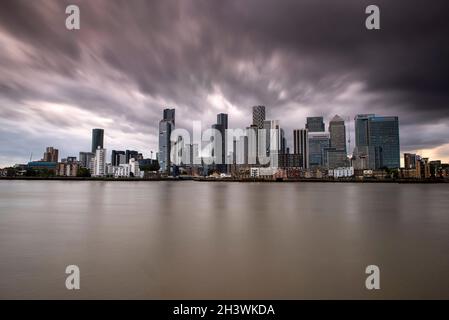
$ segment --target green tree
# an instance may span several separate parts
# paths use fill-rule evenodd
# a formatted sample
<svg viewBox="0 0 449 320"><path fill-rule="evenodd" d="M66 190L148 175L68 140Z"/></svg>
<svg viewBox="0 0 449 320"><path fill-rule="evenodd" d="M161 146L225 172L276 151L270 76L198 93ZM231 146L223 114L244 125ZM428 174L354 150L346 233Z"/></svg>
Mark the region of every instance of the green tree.
<svg viewBox="0 0 449 320"><path fill-rule="evenodd" d="M16 175L16 170L14 168L10 167L8 168L6 168L6 176L8 177L12 177Z"/></svg>
<svg viewBox="0 0 449 320"><path fill-rule="evenodd" d="M91 175L90 170L86 168L82 167L79 167L77 171L77 177L90 177Z"/></svg>

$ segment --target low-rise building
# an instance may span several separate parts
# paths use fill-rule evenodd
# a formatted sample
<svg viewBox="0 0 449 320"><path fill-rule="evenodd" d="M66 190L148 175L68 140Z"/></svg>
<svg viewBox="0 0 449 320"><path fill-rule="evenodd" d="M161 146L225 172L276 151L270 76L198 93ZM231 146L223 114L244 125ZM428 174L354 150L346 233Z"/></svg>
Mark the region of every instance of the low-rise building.
<svg viewBox="0 0 449 320"><path fill-rule="evenodd" d="M57 176L76 177L78 172L79 164L76 162L61 162L56 165L56 168L55 173Z"/></svg>
<svg viewBox="0 0 449 320"><path fill-rule="evenodd" d="M353 177L354 175L354 168L352 167L338 167L340 168L332 169L328 170L328 176L331 177L336 178L340 178Z"/></svg>
<svg viewBox="0 0 449 320"><path fill-rule="evenodd" d="M140 171L139 162L133 158L131 158L128 164L121 164L117 166L108 165L107 173L115 178L126 178L133 177L142 178L144 173L144 172Z"/></svg>
<svg viewBox="0 0 449 320"><path fill-rule="evenodd" d="M37 170L41 170L45 169L50 170L55 170L56 168L57 163L55 162L37 161L30 161L32 162L28 162L27 168Z"/></svg>

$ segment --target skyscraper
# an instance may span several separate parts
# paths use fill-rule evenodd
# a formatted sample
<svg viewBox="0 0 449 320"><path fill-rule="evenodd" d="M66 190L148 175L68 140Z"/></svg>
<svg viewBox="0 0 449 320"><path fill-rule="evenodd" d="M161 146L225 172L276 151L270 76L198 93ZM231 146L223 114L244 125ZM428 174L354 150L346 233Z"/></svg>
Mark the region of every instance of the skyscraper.
<svg viewBox="0 0 449 320"><path fill-rule="evenodd" d="M175 109L164 109L163 114L163 119L159 123L159 148L158 159L160 167L160 171L169 174L170 172L170 165L171 145L170 136L175 127Z"/></svg>
<svg viewBox="0 0 449 320"><path fill-rule="evenodd" d="M95 154L98 147L103 148L104 146L104 131L105 130L96 128L92 130L92 141L91 152Z"/></svg>
<svg viewBox="0 0 449 320"><path fill-rule="evenodd" d="M139 154L138 151L132 150L126 150L125 153L126 164L129 164L129 161L132 159L139 160L138 155Z"/></svg>
<svg viewBox="0 0 449 320"><path fill-rule="evenodd" d="M371 114L369 115L358 115L355 117L356 145L357 149L364 149L362 147L367 147L371 149L370 153L374 152L375 158L374 162L370 159L369 163L374 163L374 168L370 168L368 169L391 168L400 168L400 152L399 129L399 121L397 116L378 116Z"/></svg>
<svg viewBox="0 0 449 320"><path fill-rule="evenodd" d="M323 117L307 117L306 128L307 130L308 128L308 132L323 132L325 131L325 127L323 119Z"/></svg>
<svg viewBox="0 0 449 320"><path fill-rule="evenodd" d="M89 168L90 166L91 161L95 156L95 154L90 152L79 152L79 157L80 165L85 168Z"/></svg>
<svg viewBox="0 0 449 320"><path fill-rule="evenodd" d="M95 154L94 162L93 175L99 177L104 176L106 173L106 166L105 162L106 156L106 149L105 149L98 147Z"/></svg>
<svg viewBox="0 0 449 320"><path fill-rule="evenodd" d="M172 121L174 126L175 122L175 109L164 109L163 112L163 120Z"/></svg>
<svg viewBox="0 0 449 320"><path fill-rule="evenodd" d="M281 139L281 130L279 120L265 120L263 124L263 128L265 131L265 142L262 135L258 135L258 146L259 150L263 150L264 147L266 151L265 153L268 158L269 156L269 163L271 167L278 167L279 161L279 156L281 149L282 144ZM264 160L259 157L259 161L263 164L267 164L265 160ZM261 155L263 156L263 152Z"/></svg>
<svg viewBox="0 0 449 320"><path fill-rule="evenodd" d="M305 169L309 168L309 149L308 134L308 130L306 129L297 129L293 131L294 149L294 154L298 154L302 155L301 160L302 158L302 168Z"/></svg>
<svg viewBox="0 0 449 320"><path fill-rule="evenodd" d="M262 130L264 123L266 117L265 106L253 106L252 111L253 121L253 125L257 126L260 130L261 128Z"/></svg>
<svg viewBox="0 0 449 320"><path fill-rule="evenodd" d="M327 150L330 144L330 140L329 133L323 132L309 132L308 136L309 152L309 166L317 168L327 166Z"/></svg>
<svg viewBox="0 0 449 320"><path fill-rule="evenodd" d="M215 128L220 131L221 137L221 164L219 167L219 171L223 173L227 173L227 165L225 165L226 161L225 162L227 155L227 148L226 131L228 128L228 115L224 113L219 113L221 114L217 114L217 124Z"/></svg>
<svg viewBox="0 0 449 320"><path fill-rule="evenodd" d="M248 164L257 165L258 163L258 132L259 128L255 125L252 125L246 128L247 142L247 153L246 157L248 162Z"/></svg>
<svg viewBox="0 0 449 320"><path fill-rule="evenodd" d="M340 116L336 115L335 115L329 123L330 143L330 148L334 148L338 151L344 151L346 154L346 133L345 122Z"/></svg>
<svg viewBox="0 0 449 320"><path fill-rule="evenodd" d="M59 155L58 149L56 149L52 147L47 147L43 157L43 161L46 162L58 162L59 157L58 153Z"/></svg>
<svg viewBox="0 0 449 320"><path fill-rule="evenodd" d="M339 116L335 115L329 123L330 147L327 152L327 164L329 169L334 169L339 167L343 167L347 166L348 158L347 160L346 143L346 132L345 123L343 119Z"/></svg>
<svg viewBox="0 0 449 320"><path fill-rule="evenodd" d="M370 145L369 144L369 119L375 117L375 115L373 114L361 114L356 116L354 120L355 122L355 131L356 147L361 147Z"/></svg>
<svg viewBox="0 0 449 320"><path fill-rule="evenodd" d="M111 165L113 166L117 166L121 164L120 158L121 155L125 155L125 151L112 150L111 155Z"/></svg>

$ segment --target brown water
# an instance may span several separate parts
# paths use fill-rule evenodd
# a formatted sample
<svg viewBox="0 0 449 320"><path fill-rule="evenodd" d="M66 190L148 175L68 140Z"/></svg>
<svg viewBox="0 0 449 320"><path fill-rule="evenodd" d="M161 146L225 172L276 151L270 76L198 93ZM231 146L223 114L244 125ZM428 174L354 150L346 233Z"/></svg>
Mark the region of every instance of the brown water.
<svg viewBox="0 0 449 320"><path fill-rule="evenodd" d="M315 183L127 182L8 181L0 181L0 298L225 298L248 299L350 298L449 298L449 185L345 184ZM79 265L81 273L81 290L70 291L65 288L65 267L71 264ZM371 264L379 265L381 290L369 292L365 287L365 267Z"/></svg>

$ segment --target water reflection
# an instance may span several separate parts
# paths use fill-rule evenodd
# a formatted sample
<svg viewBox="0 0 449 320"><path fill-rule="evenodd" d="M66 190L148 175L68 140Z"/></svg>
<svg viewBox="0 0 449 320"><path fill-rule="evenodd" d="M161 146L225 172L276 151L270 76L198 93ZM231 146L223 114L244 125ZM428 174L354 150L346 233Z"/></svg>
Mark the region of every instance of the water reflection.
<svg viewBox="0 0 449 320"><path fill-rule="evenodd" d="M449 188L444 185L289 183L111 182L19 181L1 181L0 190L0 298L300 298L449 298L449 254L449 216L446 211L449 204ZM364 288L364 269L369 263L381 266L383 289L374 295ZM64 268L69 264L79 264L82 274L82 289L74 295L64 288Z"/></svg>

